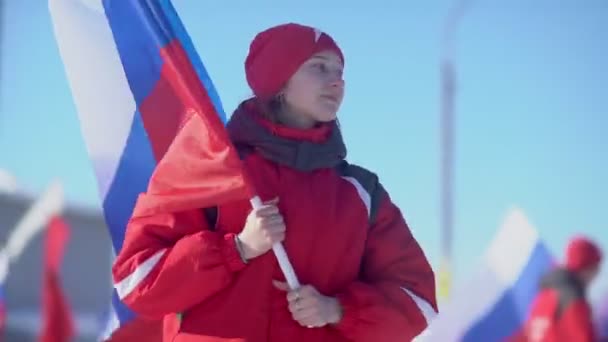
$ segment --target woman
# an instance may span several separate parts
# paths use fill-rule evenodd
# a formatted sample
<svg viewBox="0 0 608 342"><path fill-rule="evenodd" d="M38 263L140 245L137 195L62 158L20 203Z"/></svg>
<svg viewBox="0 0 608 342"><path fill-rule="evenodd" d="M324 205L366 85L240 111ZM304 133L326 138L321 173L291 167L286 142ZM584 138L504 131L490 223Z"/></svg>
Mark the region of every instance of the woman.
<svg viewBox="0 0 608 342"><path fill-rule="evenodd" d="M251 44L245 64L247 80L255 96L241 104L233 114L227 126L230 137L240 154L246 170L266 205L253 211L248 201L188 212L155 215L131 220L123 247L113 269L116 284L121 287L122 300L137 313L152 318L165 318L164 340L173 341L408 341L423 331L436 311L434 275L425 255L412 235L403 217L373 173L345 161L346 151L335 117L344 96L343 53L331 37L313 28L296 24L286 24L271 28L257 35ZM290 292L271 249L274 242L283 242L302 287Z"/></svg>

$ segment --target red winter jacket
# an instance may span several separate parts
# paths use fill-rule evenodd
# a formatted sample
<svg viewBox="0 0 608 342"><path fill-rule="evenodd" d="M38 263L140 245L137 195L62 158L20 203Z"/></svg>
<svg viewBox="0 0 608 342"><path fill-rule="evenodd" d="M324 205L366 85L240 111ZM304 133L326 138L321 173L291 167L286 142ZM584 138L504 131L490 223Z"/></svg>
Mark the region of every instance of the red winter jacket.
<svg viewBox="0 0 608 342"><path fill-rule="evenodd" d="M337 325L313 329L302 327L290 317L285 293L274 288L272 279L285 280L272 251L243 264L234 243L234 235L241 231L250 208L248 200L212 209L158 214L131 220L122 249L113 268L115 286L125 303L138 313L153 318L165 317L164 341L219 341L327 341L408 341L424 330L436 311L434 274L423 252L410 231L400 211L391 201L373 173L343 161L346 151L338 128L335 123L307 130L299 130L273 124L259 116L253 104L247 100L233 115L227 127L231 138L243 158L244 164L262 200L280 197L279 208L286 222L287 232L284 245L301 283L312 285L323 294L337 297L343 309L343 318Z"/></svg>
<svg viewBox="0 0 608 342"><path fill-rule="evenodd" d="M585 298L585 290L583 285L568 271L564 269L556 269L548 274L543 280L541 290L533 303L529 317L525 325L523 335L517 340L532 342L575 342L596 342L593 320L591 309Z"/></svg>

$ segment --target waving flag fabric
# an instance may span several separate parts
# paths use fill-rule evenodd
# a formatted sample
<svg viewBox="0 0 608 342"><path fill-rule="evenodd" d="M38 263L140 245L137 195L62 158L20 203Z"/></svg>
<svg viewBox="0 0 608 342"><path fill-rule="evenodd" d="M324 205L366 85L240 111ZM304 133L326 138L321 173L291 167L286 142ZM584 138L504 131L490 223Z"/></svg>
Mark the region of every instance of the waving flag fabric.
<svg viewBox="0 0 608 342"><path fill-rule="evenodd" d="M472 278L453 294L453 300L441 308L441 313L428 329L418 340L422 341L503 341L517 333L527 316L529 308L537 292L540 279L554 265L553 257L521 210L513 210L507 217L488 249L482 263Z"/></svg>
<svg viewBox="0 0 608 342"><path fill-rule="evenodd" d="M116 254L121 250L127 224L139 194L147 190L149 202L137 204L145 213L145 209L157 210L154 195L163 196L162 210L175 210L221 203L237 198L250 198L252 193L243 174L237 153L231 145L224 127L226 118L213 85L170 1L160 0L48 0L56 39L76 106L82 131L97 179L105 217ZM113 309L118 318L110 320L120 326L132 320L135 315L119 301L115 290L113 298ZM108 335L118 326L108 328ZM149 185L153 172L155 181Z"/></svg>
<svg viewBox="0 0 608 342"><path fill-rule="evenodd" d="M68 242L70 233L68 225L61 216L58 215L51 218L48 224L45 239L45 245L42 294L43 304L43 321L41 334L39 340L41 342L67 342L71 341L75 333L74 320L69 303L62 289L61 274L61 266L66 245Z"/></svg>

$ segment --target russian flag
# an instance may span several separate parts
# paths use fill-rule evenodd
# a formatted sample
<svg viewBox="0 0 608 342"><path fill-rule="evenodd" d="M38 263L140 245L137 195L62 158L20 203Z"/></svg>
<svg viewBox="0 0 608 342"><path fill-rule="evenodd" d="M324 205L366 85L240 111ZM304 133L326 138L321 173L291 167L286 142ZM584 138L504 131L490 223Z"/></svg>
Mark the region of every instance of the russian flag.
<svg viewBox="0 0 608 342"><path fill-rule="evenodd" d="M106 221L116 254L121 250L127 224L139 195L146 191L152 202L138 203L138 208L150 208L161 204L164 210L181 210L188 206L201 208L211 203L218 204L253 194L243 174L237 153L230 143L224 127L226 117L215 89L193 45L169 0L48 0L56 40L72 93L89 156L93 164ZM119 300L115 290L113 298L114 325L107 330L106 338L117 328L133 320L136 316ZM162 203L153 203L155 194L163 198Z"/></svg>
<svg viewBox="0 0 608 342"><path fill-rule="evenodd" d="M530 307L538 291L540 280L554 264L554 258L522 211L514 208L506 218L490 245L481 263L472 277L457 291L452 294L452 299L441 308L441 313L418 340L424 341L503 341L517 334L525 322Z"/></svg>
<svg viewBox="0 0 608 342"><path fill-rule="evenodd" d="M69 226L61 216L59 215L52 217L49 221L45 236L44 247L42 299L43 305L42 330L38 341L45 342L67 342L73 339L76 333L74 323L74 318L68 301L63 291L60 271L66 246L69 240L70 232Z"/></svg>

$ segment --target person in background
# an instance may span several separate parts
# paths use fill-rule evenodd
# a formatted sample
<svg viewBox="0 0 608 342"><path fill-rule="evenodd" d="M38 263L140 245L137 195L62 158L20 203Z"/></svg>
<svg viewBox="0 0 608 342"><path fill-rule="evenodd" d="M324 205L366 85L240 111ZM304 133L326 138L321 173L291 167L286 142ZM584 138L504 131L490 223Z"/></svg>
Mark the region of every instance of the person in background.
<svg viewBox="0 0 608 342"><path fill-rule="evenodd" d="M568 341L577 342L598 342L591 306L587 298L587 290L599 274L602 258L602 251L594 242L585 237L578 236L571 239L565 250L565 260L563 264L548 273L541 282L541 288L531 307L530 313L523 330L523 336L520 336L519 341L538 342Z"/></svg>

